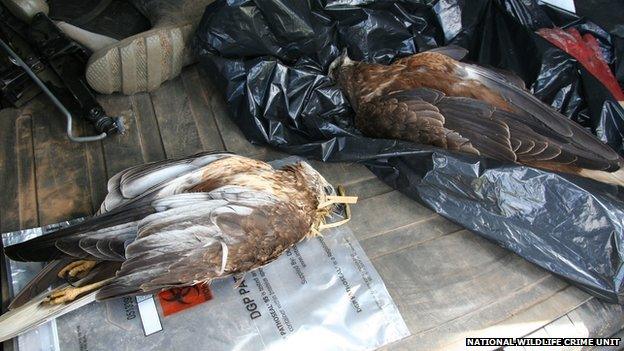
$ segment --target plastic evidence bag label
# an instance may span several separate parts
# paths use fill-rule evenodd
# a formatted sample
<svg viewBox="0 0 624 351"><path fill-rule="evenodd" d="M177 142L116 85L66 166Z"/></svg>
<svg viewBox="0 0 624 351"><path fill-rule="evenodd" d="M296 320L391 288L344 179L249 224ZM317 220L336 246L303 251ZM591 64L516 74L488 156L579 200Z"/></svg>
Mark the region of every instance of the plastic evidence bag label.
<svg viewBox="0 0 624 351"><path fill-rule="evenodd" d="M19 351L36 350L188 350L283 350L313 346L315 350L372 350L411 335L381 278L347 225L326 231L323 236L304 241L291 248L275 261L263 267L247 273L242 281L230 278L214 281L211 285L169 290L153 296L126 297L99 303L92 303L18 337ZM33 267L23 268L24 263L11 261L9 266L12 288L17 292L36 272ZM40 228L3 234L3 244L15 243L45 233Z"/></svg>

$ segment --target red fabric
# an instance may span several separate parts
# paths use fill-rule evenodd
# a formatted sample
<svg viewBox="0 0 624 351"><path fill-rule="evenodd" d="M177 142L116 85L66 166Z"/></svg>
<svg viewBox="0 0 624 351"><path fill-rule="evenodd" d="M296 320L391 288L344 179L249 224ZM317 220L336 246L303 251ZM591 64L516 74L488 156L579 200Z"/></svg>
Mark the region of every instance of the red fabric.
<svg viewBox="0 0 624 351"><path fill-rule="evenodd" d="M543 28L537 31L537 33L554 45L563 50L575 58L595 77L605 86L618 101L624 101L624 94L606 61L602 55L598 40L589 33L582 36L575 28L570 28L566 30L559 28Z"/></svg>

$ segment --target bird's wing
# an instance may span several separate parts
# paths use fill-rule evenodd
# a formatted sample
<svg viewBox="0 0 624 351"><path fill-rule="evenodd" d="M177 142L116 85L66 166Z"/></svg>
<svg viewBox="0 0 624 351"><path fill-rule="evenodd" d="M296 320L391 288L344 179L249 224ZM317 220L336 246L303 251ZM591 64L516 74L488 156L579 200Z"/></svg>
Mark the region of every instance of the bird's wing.
<svg viewBox="0 0 624 351"><path fill-rule="evenodd" d="M81 239L96 234L100 239L121 240L125 240L130 236L136 235L136 222L155 211L149 204L135 204L131 203L124 206L124 210L110 212L103 215L90 218L82 222L30 240L4 248L5 255L11 259L19 261L36 261L45 262L66 257L75 259L112 260L120 250L110 247L100 253L96 253L95 248L86 248L82 250L72 250L72 242L78 244Z"/></svg>
<svg viewBox="0 0 624 351"><path fill-rule="evenodd" d="M510 83L498 73L489 69L480 66L457 62L457 72L462 78L477 81L490 90L497 93L505 100L515 108L519 121L529 126L537 132L545 132L545 136L574 145L576 149L585 150L590 158L605 161L613 165L610 170L615 170L619 168L619 155L607 145L599 141L590 133L535 97L529 92Z"/></svg>
<svg viewBox="0 0 624 351"><path fill-rule="evenodd" d="M49 292L44 292L22 305L0 316L0 341L6 340L95 300L131 294L141 294L155 292L163 288L182 285L191 285L199 281L206 281L255 268L269 262L301 238L310 227L306 216L289 203L285 203L268 194L243 188L225 186L208 193L178 194L154 200L154 208L158 211L139 223L139 238L126 249L128 260L122 264L99 264L85 279L95 282L116 275L111 284L64 304L42 304Z"/></svg>
<svg viewBox="0 0 624 351"><path fill-rule="evenodd" d="M232 156L232 154L221 152L216 153L206 152L187 157L178 159L170 159L134 166L119 172L109 179L107 187L108 193L100 207L99 214L105 213L143 194L149 190L164 184L168 181L187 173L207 165L215 161L223 158Z"/></svg>
<svg viewBox="0 0 624 351"><path fill-rule="evenodd" d="M469 152L473 149L480 155L505 161L511 161L538 165L543 164L556 164L586 169L605 170L614 166L613 161L582 147L583 144L572 138L563 136L539 121L527 121L526 116L498 109L482 101L464 97L449 97L436 90L423 88L393 93L374 99L360 108L357 119L358 127L367 135L396 138L441 147L452 150Z"/></svg>
<svg viewBox="0 0 624 351"><path fill-rule="evenodd" d="M608 171L614 171L619 169L622 162L618 154L607 145L599 141L589 132L535 97L528 91L513 83L514 79L497 71L480 66L456 61L444 55L437 55L425 52L400 59L396 64L404 67L405 75L409 76L410 70L414 70L420 85L442 90L450 96L463 97L475 97L493 104L498 108L510 112L518 116L517 120L521 123L525 124L538 133L557 142L573 145L576 150L583 150L581 157L608 163ZM399 75L397 81L410 83L410 80ZM589 169L605 169L601 167L593 167Z"/></svg>
<svg viewBox="0 0 624 351"><path fill-rule="evenodd" d="M114 176L109 183L109 193L106 198L103 212L82 222L46 235L18 244L6 247L5 254L11 259L23 261L48 261L64 256L76 258L100 260L123 260L124 247L136 237L136 222L155 211L150 204L156 198L186 191L190 187L205 181L201 176L204 169L214 161L228 157L239 157L234 155L225 153L208 154L204 153L183 159L166 161L133 167Z"/></svg>
<svg viewBox="0 0 624 351"><path fill-rule="evenodd" d="M186 286L246 271L270 262L286 249L304 237L310 228L311 218L294 205L262 192L227 186L208 193L172 195L155 201L153 206L159 211L140 221L138 238L126 248L126 259L114 281L98 292L97 298L102 299L133 294L149 293L176 286ZM203 196L203 200L190 203L184 198L190 195Z"/></svg>
<svg viewBox="0 0 624 351"><path fill-rule="evenodd" d="M412 90L397 92L375 98L369 102L361 104L356 121L357 126L364 134L375 137L408 140L419 144L432 145L450 150L466 152L476 154L493 154L499 159L515 161L515 154L510 149L509 131L506 125L495 120L484 118L487 111L480 111L482 104L476 104L469 110L453 113L447 116L437 107L445 97L443 93L434 90L421 88Z"/></svg>
<svg viewBox="0 0 624 351"><path fill-rule="evenodd" d="M205 193L182 193L165 197L162 201L157 199L150 202L149 207L151 211L139 219L118 225L106 227L101 229L79 233L78 234L58 239L55 244L57 249L69 256L75 258L112 261L126 261L126 247L136 240L139 231L141 220L145 217L160 210L163 202L184 205L185 211L194 211L204 208L204 202L210 199L209 195ZM131 209L127 209L123 212L131 211ZM178 217L171 217L173 221Z"/></svg>

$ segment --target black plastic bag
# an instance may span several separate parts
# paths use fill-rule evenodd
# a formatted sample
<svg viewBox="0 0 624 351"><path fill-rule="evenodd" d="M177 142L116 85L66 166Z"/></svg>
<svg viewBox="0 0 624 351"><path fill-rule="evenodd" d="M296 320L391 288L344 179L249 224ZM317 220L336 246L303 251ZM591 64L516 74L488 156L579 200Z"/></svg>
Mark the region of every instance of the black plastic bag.
<svg viewBox="0 0 624 351"><path fill-rule="evenodd" d="M622 189L593 181L446 151L399 141L365 138L353 127L353 110L343 94L326 74L329 65L346 46L352 59L388 63L396 58L451 43L470 49L469 60L515 71L539 97L592 131L619 152L623 152L624 111L603 87L571 57L535 34L534 30L543 27L573 25L582 32L590 31L597 36L613 67L619 67L622 57L617 55L610 35L591 23L524 0L462 0L416 1L317 0L300 1L265 0L231 0L215 2L207 8L193 43L203 65L223 88L234 120L251 142L270 145L286 152L326 161L360 161L391 186L424 203L442 215L609 301L624 303L624 252L624 197Z"/></svg>

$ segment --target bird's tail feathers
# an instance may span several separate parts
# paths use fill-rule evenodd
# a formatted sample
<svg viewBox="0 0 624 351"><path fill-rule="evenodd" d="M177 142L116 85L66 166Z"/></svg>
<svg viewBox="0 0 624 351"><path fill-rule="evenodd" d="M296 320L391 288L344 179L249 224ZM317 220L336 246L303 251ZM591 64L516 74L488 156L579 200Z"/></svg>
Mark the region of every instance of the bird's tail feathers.
<svg viewBox="0 0 624 351"><path fill-rule="evenodd" d="M11 303L9 311L0 316L0 342L7 340L65 314L95 301L97 292L111 281L122 262L107 262L96 265L86 276L73 283L73 288L81 288L85 291L77 293L77 298L70 302L58 304L46 303L47 297L53 292L70 287L68 284L64 284L49 292L47 288L59 279L57 275L67 261L60 260L51 263L42 270L24 290L17 295L15 300Z"/></svg>
<svg viewBox="0 0 624 351"><path fill-rule="evenodd" d="M44 292L40 294L35 298L17 308L15 308L0 316L0 342L10 339L35 328L47 322L88 304L95 300L96 291L93 291L69 303L55 305L43 303L49 292Z"/></svg>
<svg viewBox="0 0 624 351"><path fill-rule="evenodd" d="M624 167L614 172L599 171L597 170L582 169L579 171L579 175L605 183L616 185L624 187Z"/></svg>
<svg viewBox="0 0 624 351"><path fill-rule="evenodd" d="M25 304L43 292L47 290L56 283L58 286L59 279L58 274L65 266L71 262L71 259L54 260L48 264L21 290L16 295L8 306L9 311L15 309Z"/></svg>

